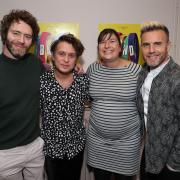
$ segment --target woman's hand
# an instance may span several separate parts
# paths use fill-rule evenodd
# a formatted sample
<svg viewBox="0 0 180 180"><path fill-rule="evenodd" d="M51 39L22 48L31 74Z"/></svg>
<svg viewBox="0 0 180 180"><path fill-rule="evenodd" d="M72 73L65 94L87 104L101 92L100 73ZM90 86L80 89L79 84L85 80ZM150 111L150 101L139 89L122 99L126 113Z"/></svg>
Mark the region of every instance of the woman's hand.
<svg viewBox="0 0 180 180"><path fill-rule="evenodd" d="M77 63L75 67L75 71L79 74L84 74L85 73L82 65L78 63Z"/></svg>

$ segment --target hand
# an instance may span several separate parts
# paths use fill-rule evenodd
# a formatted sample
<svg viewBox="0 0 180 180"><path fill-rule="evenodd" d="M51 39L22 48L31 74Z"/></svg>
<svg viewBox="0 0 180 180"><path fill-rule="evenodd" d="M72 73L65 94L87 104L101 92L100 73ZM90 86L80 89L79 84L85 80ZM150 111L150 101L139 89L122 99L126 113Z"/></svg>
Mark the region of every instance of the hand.
<svg viewBox="0 0 180 180"><path fill-rule="evenodd" d="M51 65L47 63L45 63L43 64L46 70L47 71L51 71Z"/></svg>
<svg viewBox="0 0 180 180"><path fill-rule="evenodd" d="M77 63L75 67L75 72L76 70L78 74L84 74L85 73L82 65L78 63Z"/></svg>

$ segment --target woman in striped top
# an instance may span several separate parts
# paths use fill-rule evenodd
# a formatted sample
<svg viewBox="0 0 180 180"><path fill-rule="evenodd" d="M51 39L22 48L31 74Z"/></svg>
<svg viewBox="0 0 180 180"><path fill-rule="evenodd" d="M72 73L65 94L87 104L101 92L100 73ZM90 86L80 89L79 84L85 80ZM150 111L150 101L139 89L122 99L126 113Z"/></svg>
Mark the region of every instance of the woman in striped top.
<svg viewBox="0 0 180 180"><path fill-rule="evenodd" d="M90 65L87 72L88 72L90 83L90 95L92 99L92 108L88 130L87 144L88 154L88 165L94 169L95 180L110 180L112 174L116 180L130 180L138 173L140 161L140 141L141 137L140 132L140 119L136 105L136 89L137 79L141 66L130 61L120 58L121 52L121 45L118 33L112 29L104 29L100 34L98 38L98 52L101 62L102 63L94 63Z"/></svg>

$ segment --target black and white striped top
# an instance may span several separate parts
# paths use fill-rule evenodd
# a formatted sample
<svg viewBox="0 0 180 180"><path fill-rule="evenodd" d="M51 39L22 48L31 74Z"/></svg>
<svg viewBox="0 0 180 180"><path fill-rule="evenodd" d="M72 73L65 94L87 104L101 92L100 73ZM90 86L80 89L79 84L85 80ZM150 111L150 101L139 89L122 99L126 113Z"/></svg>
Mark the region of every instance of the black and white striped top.
<svg viewBox="0 0 180 180"><path fill-rule="evenodd" d="M91 64L88 69L88 73L90 82L90 95L93 100L92 103L92 110L90 116L90 120L89 124L87 141L88 157L88 164L93 167L98 168L112 172L127 175L132 175L137 174L139 168L140 158L140 118L137 111L136 102L136 87L138 74L141 69L140 65L134 63L130 63L129 66L121 68L110 68L103 66L99 64Z"/></svg>

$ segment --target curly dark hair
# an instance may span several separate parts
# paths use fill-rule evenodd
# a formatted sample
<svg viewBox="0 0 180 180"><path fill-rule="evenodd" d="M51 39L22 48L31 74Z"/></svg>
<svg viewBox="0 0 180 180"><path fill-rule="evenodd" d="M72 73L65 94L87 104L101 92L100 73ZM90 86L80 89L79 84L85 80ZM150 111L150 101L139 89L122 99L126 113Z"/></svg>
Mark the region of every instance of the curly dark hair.
<svg viewBox="0 0 180 180"><path fill-rule="evenodd" d="M70 34L66 34L61 36L51 44L50 50L53 55L55 51L57 46L60 42L66 42L72 45L75 50L77 58L81 56L84 50L84 47L80 40L75 37L74 35L69 33Z"/></svg>
<svg viewBox="0 0 180 180"><path fill-rule="evenodd" d="M38 23L37 24L37 20L31 13L27 12L29 11L23 10L14 9L10 11L10 13L4 16L0 23L0 28L1 38L4 45L7 37L7 35L8 31L12 23L16 22L23 21L29 25L32 29L33 33L33 37L32 42L35 42L37 40L40 29Z"/></svg>

